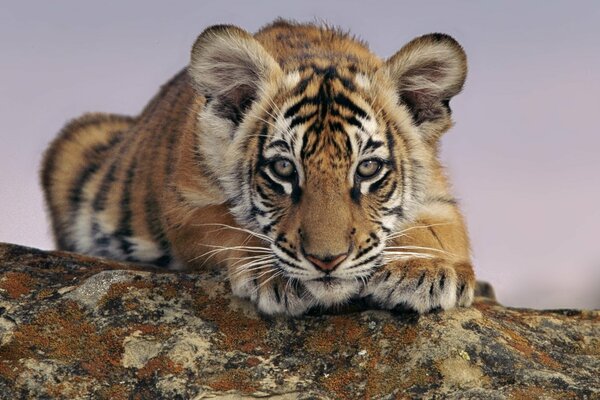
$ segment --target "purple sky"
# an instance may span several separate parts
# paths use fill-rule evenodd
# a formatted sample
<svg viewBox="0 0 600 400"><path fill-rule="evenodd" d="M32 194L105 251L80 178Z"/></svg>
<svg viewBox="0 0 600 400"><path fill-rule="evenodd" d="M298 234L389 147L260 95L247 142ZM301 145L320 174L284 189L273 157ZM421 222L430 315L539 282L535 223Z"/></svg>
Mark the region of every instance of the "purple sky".
<svg viewBox="0 0 600 400"><path fill-rule="evenodd" d="M104 1L91 4L73 0L48 2L23 1L0 4L0 240L51 249L52 245L37 176L42 151L67 120L89 110L133 114L140 110L163 82L186 64L192 43L203 28L216 23L234 23L252 32L278 16L302 20L324 20L348 29L370 43L371 49L384 58L391 55L414 36L436 31L451 34L463 45L468 55L470 71L464 92L452 102L456 125L443 140L443 156L466 214L472 238L478 277L492 282L501 301L510 306L600 308L600 134L596 118L600 112L600 2L590 1L419 2L381 1L177 1Z"/></svg>

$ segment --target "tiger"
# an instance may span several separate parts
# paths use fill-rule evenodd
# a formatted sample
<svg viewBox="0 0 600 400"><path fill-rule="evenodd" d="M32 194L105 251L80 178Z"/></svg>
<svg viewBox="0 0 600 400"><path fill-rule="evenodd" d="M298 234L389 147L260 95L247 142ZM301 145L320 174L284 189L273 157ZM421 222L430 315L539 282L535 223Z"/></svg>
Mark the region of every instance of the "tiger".
<svg viewBox="0 0 600 400"><path fill-rule="evenodd" d="M339 308L356 300L384 310L406 309L419 313L470 306L474 298L475 278L466 225L439 157L440 138L453 124L449 101L463 89L467 71L466 55L460 44L447 34L435 33L417 37L385 61L370 51L366 42L335 26L278 19L252 34L234 25L213 25L202 32L193 45L189 65L167 82L137 117L98 113L86 114L68 123L45 151L40 177L58 249L190 272L220 267L234 296L249 300L263 316L300 316L312 310Z"/></svg>

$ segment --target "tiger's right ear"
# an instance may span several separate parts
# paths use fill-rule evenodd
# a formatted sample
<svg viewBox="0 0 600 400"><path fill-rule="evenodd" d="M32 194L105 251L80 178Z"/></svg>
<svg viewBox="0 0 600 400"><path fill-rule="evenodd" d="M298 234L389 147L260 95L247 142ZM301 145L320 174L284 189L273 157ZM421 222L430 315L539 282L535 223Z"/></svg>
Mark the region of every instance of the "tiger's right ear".
<svg viewBox="0 0 600 400"><path fill-rule="evenodd" d="M273 79L275 74L281 74L281 68L275 60L251 34L237 27L229 25L217 25L208 28L199 36L193 47L188 71L191 77L196 90L210 102L214 102L213 109L219 116L230 120L237 125L241 122L246 112L254 100L258 97L259 91L265 83Z"/></svg>

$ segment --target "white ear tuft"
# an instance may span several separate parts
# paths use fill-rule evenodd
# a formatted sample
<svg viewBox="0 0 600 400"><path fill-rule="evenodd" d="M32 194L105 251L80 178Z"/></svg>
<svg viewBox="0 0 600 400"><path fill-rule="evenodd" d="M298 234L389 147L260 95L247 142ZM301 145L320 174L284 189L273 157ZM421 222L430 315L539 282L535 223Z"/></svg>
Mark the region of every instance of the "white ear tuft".
<svg viewBox="0 0 600 400"><path fill-rule="evenodd" d="M450 118L449 100L461 91L466 77L467 69L466 56L461 46L450 36L443 34L428 34L412 40L386 62L382 68L396 85L396 90L402 103L410 109L415 125L424 125L425 130L430 134L436 137L451 125Z"/></svg>
<svg viewBox="0 0 600 400"><path fill-rule="evenodd" d="M193 46L190 64L188 70L194 84L199 93L208 99L217 103L215 109L221 117L229 119L236 123L240 122L248 108L257 97L264 84L273 79L275 74L281 73L281 69L274 59L254 37L247 32L234 26L226 25L216 25L208 28L200 35Z"/></svg>

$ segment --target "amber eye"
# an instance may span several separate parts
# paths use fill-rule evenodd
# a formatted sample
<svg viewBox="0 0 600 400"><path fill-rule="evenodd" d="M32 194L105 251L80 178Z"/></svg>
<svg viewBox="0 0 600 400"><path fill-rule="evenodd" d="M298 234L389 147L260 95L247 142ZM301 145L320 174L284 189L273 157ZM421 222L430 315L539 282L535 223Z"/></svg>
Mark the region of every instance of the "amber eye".
<svg viewBox="0 0 600 400"><path fill-rule="evenodd" d="M270 165L274 173L281 178L285 179L289 179L294 176L295 172L295 168L293 163L289 160L285 159L280 159L275 161Z"/></svg>
<svg viewBox="0 0 600 400"><path fill-rule="evenodd" d="M382 161L375 159L370 159L361 162L358 166L356 171L358 175L362 178L370 178L377 174L380 169L382 165Z"/></svg>

